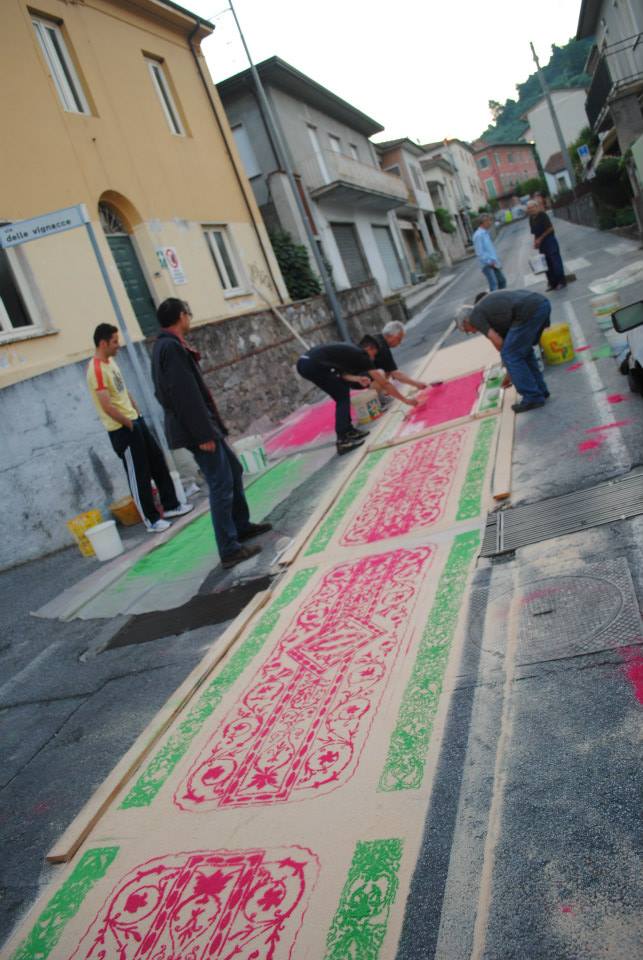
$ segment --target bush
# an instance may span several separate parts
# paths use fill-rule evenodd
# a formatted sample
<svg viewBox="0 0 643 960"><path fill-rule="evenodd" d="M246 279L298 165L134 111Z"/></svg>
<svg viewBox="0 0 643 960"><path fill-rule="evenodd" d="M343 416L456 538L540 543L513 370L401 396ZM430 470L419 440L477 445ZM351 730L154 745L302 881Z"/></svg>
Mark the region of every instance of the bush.
<svg viewBox="0 0 643 960"><path fill-rule="evenodd" d="M456 228L450 213L445 208L436 208L435 212L437 221L440 229L443 233L452 234L455 232Z"/></svg>
<svg viewBox="0 0 643 960"><path fill-rule="evenodd" d="M429 279L435 276L439 273L442 260L441 255L436 252L422 259L421 264L421 270Z"/></svg>
<svg viewBox="0 0 643 960"><path fill-rule="evenodd" d="M272 246L290 296L294 300L304 299L321 293L321 286L319 280L312 271L307 250L304 246L295 243L289 233L282 231L271 231L269 235Z"/></svg>

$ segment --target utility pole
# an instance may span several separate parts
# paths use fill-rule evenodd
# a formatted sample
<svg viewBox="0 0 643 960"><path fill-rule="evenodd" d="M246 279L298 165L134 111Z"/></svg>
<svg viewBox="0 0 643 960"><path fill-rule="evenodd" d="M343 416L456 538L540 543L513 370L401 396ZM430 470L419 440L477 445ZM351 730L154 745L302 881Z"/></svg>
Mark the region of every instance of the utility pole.
<svg viewBox="0 0 643 960"><path fill-rule="evenodd" d="M570 180L573 189L576 185L576 178L569 154L558 119L547 83L541 70L538 58L532 41L530 46L537 70L538 79L545 98L547 102L552 121Z"/></svg>
<svg viewBox="0 0 643 960"><path fill-rule="evenodd" d="M350 335L334 288L324 262L305 210L294 175L287 150L259 75L253 61L232 2L228 0L230 10L232 14L250 66L251 73L259 101L264 113L264 119L274 143L278 162L285 173L294 196L298 211L327 297L341 336L346 341L350 342Z"/></svg>

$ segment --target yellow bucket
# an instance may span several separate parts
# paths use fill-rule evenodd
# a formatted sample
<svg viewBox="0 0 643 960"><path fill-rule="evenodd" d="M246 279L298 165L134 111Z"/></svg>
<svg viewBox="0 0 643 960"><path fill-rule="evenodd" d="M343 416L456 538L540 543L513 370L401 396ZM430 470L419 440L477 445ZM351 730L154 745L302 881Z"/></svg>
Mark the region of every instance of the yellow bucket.
<svg viewBox="0 0 643 960"><path fill-rule="evenodd" d="M89 540L85 535L86 530L102 522L101 510L93 509L79 515L66 522L67 526L77 543L82 555L87 557L94 556L95 552Z"/></svg>
<svg viewBox="0 0 643 960"><path fill-rule="evenodd" d="M573 344L568 324L564 323L559 323L546 328L541 337L540 342L546 362L551 365L566 363L574 359L575 355Z"/></svg>

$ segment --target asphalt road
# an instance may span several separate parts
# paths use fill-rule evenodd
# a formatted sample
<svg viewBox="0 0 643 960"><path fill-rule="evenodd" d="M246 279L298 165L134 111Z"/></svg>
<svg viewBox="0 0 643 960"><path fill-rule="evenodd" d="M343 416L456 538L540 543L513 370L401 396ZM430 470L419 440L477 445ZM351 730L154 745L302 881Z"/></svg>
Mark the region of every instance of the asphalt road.
<svg viewBox="0 0 643 960"><path fill-rule="evenodd" d="M636 953L634 849L636 842L636 699L621 652L605 643L577 651L578 611L572 604L558 625L569 650L551 664L545 656L525 664L516 655L518 641L498 632L504 594L590 563L626 560L630 578L621 589L633 591L637 608L643 596L641 518L527 546L506 564L479 563L459 677L454 685L427 818L427 826L399 950L399 958L575 960L609 957L630 960ZM33 618L30 613L87 573L85 561L73 548L0 575L0 708L3 758L0 803L3 842L0 941L5 937L55 869L44 864L44 854L161 706L225 627L224 623L98 653L107 637L124 627L124 619L61 623ZM517 422L513 502L534 502L628 472L643 461L643 398L630 396L613 360L604 359L574 374L562 369L549 372L553 401ZM587 260L566 292L554 295L554 320L574 320L595 346L601 337L592 321L587 284L642 256L631 246L618 255L605 250L622 242L594 231L561 224L558 229L565 258ZM449 270L455 278L411 327L397 357L400 368L411 368L444 334L457 305L485 287L475 259ZM273 511L274 541L297 533L340 464L335 458ZM497 242L511 287L524 285L529 245L525 222L504 227ZM588 458L576 450L584 435L609 414L604 397L620 393L627 396L612 419L630 420ZM220 589L234 579L215 572L202 586L201 593ZM631 287L623 293L623 302L643 296L643 289ZM264 575L271 564L267 561L254 572Z"/></svg>

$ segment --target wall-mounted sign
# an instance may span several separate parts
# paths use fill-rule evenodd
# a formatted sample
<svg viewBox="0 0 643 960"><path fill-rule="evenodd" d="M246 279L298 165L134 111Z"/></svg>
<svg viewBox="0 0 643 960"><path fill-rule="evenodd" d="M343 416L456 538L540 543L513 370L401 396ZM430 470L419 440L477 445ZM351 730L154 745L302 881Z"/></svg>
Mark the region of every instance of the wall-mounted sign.
<svg viewBox="0 0 643 960"><path fill-rule="evenodd" d="M165 247L163 248L157 248L156 253L158 259L161 267L168 269L174 285L180 285L188 282L182 267L177 253L175 247Z"/></svg>
<svg viewBox="0 0 643 960"><path fill-rule="evenodd" d="M86 225L89 221L86 209L83 204L77 205L32 218L8 224L0 228L0 247L7 248Z"/></svg>

